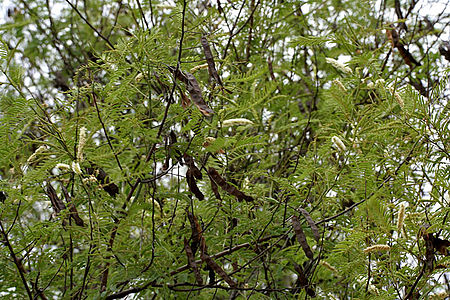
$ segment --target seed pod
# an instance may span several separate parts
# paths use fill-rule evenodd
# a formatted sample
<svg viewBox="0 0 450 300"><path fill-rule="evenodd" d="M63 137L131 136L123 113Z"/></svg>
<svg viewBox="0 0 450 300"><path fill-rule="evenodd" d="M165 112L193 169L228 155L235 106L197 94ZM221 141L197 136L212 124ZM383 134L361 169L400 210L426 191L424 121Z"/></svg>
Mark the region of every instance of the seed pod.
<svg viewBox="0 0 450 300"><path fill-rule="evenodd" d="M222 82L219 76L215 67L215 63L214 60L208 41L205 36L202 36L201 41L208 67L209 75L216 80L219 85L223 86Z"/></svg>
<svg viewBox="0 0 450 300"><path fill-rule="evenodd" d="M300 211L305 218L312 231L314 237L317 243L319 243L320 239L319 229L313 220L310 215L305 209L301 208L300 207Z"/></svg>
<svg viewBox="0 0 450 300"><path fill-rule="evenodd" d="M195 277L197 282L199 285L203 285L203 281L201 276L197 265L195 261L194 254L191 248L188 243L187 239L185 237L184 239L184 248L187 255L188 260L188 264L192 269L194 272Z"/></svg>
<svg viewBox="0 0 450 300"><path fill-rule="evenodd" d="M314 257L314 255L309 246L307 242L306 236L303 231L300 223L297 216L293 215L295 216L292 216L292 221L293 227L297 240L300 244L307 257L312 260Z"/></svg>
<svg viewBox="0 0 450 300"><path fill-rule="evenodd" d="M254 198L245 194L241 191L239 190L235 187L226 182L218 172L214 168L210 167L208 170L208 173L211 179L215 181L215 183L228 193L231 195L235 196L238 200L239 201L245 200L246 201L254 201Z"/></svg>

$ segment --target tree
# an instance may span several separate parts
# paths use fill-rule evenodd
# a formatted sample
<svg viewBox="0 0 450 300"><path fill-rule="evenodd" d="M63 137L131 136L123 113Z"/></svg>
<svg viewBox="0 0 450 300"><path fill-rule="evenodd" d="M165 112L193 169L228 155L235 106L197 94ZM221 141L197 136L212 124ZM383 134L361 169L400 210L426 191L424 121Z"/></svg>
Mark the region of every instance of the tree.
<svg viewBox="0 0 450 300"><path fill-rule="evenodd" d="M204 298L292 298L307 297L336 298L419 299L448 294L449 198L449 115L447 66L450 48L443 35L449 23L446 10L434 17L419 14L426 2L374 1L311 1L307 3L283 1L180 1L169 5L147 1L63 1L21 0L7 11L8 17L1 26L0 175L1 222L0 290L5 298L132 299L189 297Z"/></svg>

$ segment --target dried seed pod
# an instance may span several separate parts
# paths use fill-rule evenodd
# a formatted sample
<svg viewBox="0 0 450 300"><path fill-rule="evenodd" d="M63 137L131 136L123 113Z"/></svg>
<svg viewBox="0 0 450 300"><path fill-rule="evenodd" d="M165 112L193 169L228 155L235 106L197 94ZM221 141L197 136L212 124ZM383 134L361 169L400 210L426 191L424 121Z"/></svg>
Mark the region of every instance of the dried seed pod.
<svg viewBox="0 0 450 300"><path fill-rule="evenodd" d="M185 209L191 226L191 231L192 231L191 235L191 239L192 241L190 246L194 256L199 246L201 249L201 251L205 251L202 249L207 245L202 245L202 230L197 218L189 209Z"/></svg>
<svg viewBox="0 0 450 300"><path fill-rule="evenodd" d="M188 264L192 269L194 272L195 277L198 284L201 285L203 284L203 281L201 276L197 265L194 256L194 254L191 248L188 243L188 242L186 238L184 238L184 248L187 255L188 260Z"/></svg>
<svg viewBox="0 0 450 300"><path fill-rule="evenodd" d="M239 201L245 200L246 201L254 201L254 198L245 194L241 191L239 190L235 187L226 182L218 172L214 168L210 167L208 170L208 173L211 179L213 179L217 185L221 187L224 190L231 195L235 196L238 200Z"/></svg>
<svg viewBox="0 0 450 300"><path fill-rule="evenodd" d="M201 259L206 262L207 265L215 272L226 282L228 283L230 287L236 287L237 285L235 281L229 277L229 276L213 259L208 255L204 252L202 252L201 255Z"/></svg>
<svg viewBox="0 0 450 300"><path fill-rule="evenodd" d="M222 82L219 76L215 67L215 63L214 60L208 41L205 36L202 36L201 41L208 67L209 75L216 80L219 85L223 86Z"/></svg>
<svg viewBox="0 0 450 300"><path fill-rule="evenodd" d="M195 177L193 174L192 169L188 169L186 173L186 179L188 186L190 190L200 201L204 199L204 195L203 194L198 187L196 183Z"/></svg>
<svg viewBox="0 0 450 300"><path fill-rule="evenodd" d="M179 70L175 75L178 79L186 84L186 87L191 97L192 101L204 116L210 116L215 113L211 108L210 109L204 100L202 94L201 89L194 75L188 72L183 72ZM175 71L173 67L171 67L168 69Z"/></svg>
<svg viewBox="0 0 450 300"><path fill-rule="evenodd" d="M66 188L62 183L61 186L61 187L67 203L70 212L70 216L74 221L76 225L83 227L85 226L84 221L81 219L75 206L71 199L71 198Z"/></svg>
<svg viewBox="0 0 450 300"><path fill-rule="evenodd" d="M305 218L312 231L314 237L317 243L319 243L320 239L319 229L313 220L310 215L305 209L301 208L300 207L300 211Z"/></svg>
<svg viewBox="0 0 450 300"><path fill-rule="evenodd" d="M110 196L114 197L119 193L119 189L117 185L111 182L110 184L110 180L108 174L101 168L86 168L86 172L91 175L95 175L97 180L99 181L102 186L103 190L109 194Z"/></svg>
<svg viewBox="0 0 450 300"><path fill-rule="evenodd" d="M189 168L196 179L202 179L202 174L195 164L194 159L189 155L185 153L183 156L184 160L184 161Z"/></svg>
<svg viewBox="0 0 450 300"><path fill-rule="evenodd" d="M66 207L65 204L61 201L57 195L56 191L50 183L47 183L47 187L46 192L51 202L53 209L57 215L58 214L63 210L67 208Z"/></svg>
<svg viewBox="0 0 450 300"><path fill-rule="evenodd" d="M307 257L312 260L314 257L314 255L310 247L307 242L306 236L303 231L300 223L297 216L293 215L295 216L292 216L292 221L293 227L297 240L300 244Z"/></svg>

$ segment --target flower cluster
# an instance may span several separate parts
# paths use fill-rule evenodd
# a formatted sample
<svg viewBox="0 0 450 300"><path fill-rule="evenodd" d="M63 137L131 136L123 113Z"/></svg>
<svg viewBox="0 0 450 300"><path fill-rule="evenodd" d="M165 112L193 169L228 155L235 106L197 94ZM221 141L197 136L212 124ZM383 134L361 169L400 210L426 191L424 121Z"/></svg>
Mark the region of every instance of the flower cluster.
<svg viewBox="0 0 450 300"><path fill-rule="evenodd" d="M237 119L232 119L224 120L222 123L222 127L228 127L238 125L249 125L253 124L253 122L247 119L243 118L235 118Z"/></svg>
<svg viewBox="0 0 450 300"><path fill-rule="evenodd" d="M344 152L346 151L346 147L345 145L339 137L335 136L333 136L331 140L335 146L339 151Z"/></svg>
<svg viewBox="0 0 450 300"><path fill-rule="evenodd" d="M398 213L397 223L397 227L399 234L402 232L404 232L403 223L404 225L405 213L405 205L403 203L399 205L401 206L400 207Z"/></svg>
<svg viewBox="0 0 450 300"><path fill-rule="evenodd" d="M391 247L387 245L379 244L375 244L377 245L370 246L364 249L363 252L365 253L369 253L379 251L389 251Z"/></svg>
<svg viewBox="0 0 450 300"><path fill-rule="evenodd" d="M86 128L81 126L79 136L79 140L77 152L77 160L78 162L82 162L83 160L83 149L86 143Z"/></svg>
<svg viewBox="0 0 450 300"><path fill-rule="evenodd" d="M331 58L326 58L326 62L330 64L334 67L347 74L352 74L353 72L351 68L345 65L340 63L336 60Z"/></svg>
<svg viewBox="0 0 450 300"><path fill-rule="evenodd" d="M339 79L335 79L334 81L333 79L333 83L337 85L343 92L346 92L347 90L346 88Z"/></svg>
<svg viewBox="0 0 450 300"><path fill-rule="evenodd" d="M34 161L38 155L46 150L47 150L47 146L43 145L36 149L36 150L27 160L27 162L28 164Z"/></svg>

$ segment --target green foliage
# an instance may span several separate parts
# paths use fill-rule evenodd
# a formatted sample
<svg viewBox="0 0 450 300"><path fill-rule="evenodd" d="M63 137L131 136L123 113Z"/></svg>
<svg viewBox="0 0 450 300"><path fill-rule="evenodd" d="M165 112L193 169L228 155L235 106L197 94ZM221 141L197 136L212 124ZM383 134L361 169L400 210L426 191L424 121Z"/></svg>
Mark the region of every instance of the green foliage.
<svg viewBox="0 0 450 300"><path fill-rule="evenodd" d="M0 28L2 39L0 45L0 227L1 231L0 266L0 298L116 299L128 296L134 299L220 298L291 299L314 297L329 299L425 299L447 292L449 231L449 128L448 79L444 58L450 51L445 44L436 46L449 18L439 14L431 24L412 4L384 3L381 7L373 1L215 1L177 2L173 5L141 1L126 4L107 0L53 2L37 0L18 2ZM413 63L404 50L419 63Z"/></svg>

